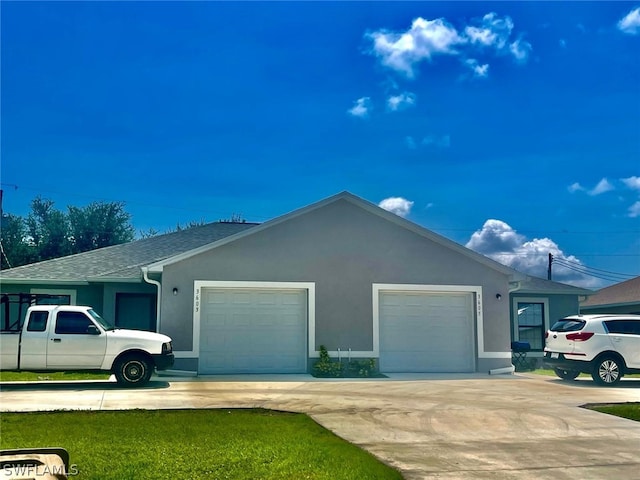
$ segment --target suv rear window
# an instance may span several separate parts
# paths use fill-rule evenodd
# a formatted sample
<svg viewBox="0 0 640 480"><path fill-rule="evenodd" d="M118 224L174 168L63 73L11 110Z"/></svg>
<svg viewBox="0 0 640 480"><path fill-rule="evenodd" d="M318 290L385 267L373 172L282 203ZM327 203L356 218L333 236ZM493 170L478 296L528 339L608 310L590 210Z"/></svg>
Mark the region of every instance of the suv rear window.
<svg viewBox="0 0 640 480"><path fill-rule="evenodd" d="M579 331L585 326L586 322L582 320L577 320L573 319L567 320L566 319L557 321L549 330L559 332L564 332Z"/></svg>

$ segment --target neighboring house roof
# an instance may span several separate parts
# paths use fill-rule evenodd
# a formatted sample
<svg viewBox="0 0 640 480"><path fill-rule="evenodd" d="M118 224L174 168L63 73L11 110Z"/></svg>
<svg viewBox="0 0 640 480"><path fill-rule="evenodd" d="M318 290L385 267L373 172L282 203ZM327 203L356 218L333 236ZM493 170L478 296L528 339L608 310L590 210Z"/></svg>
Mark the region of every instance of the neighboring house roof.
<svg viewBox="0 0 640 480"><path fill-rule="evenodd" d="M526 279L520 282L520 288L512 293L525 294L562 294L588 296L596 293L592 290L587 289L536 277L528 276Z"/></svg>
<svg viewBox="0 0 640 480"><path fill-rule="evenodd" d="M98 249L86 252L4 270L0 272L0 276L3 283L36 283L40 281L47 283L82 283L91 282L126 281L137 282L142 278L141 268L158 261L202 246L245 230L256 227L256 223L238 223L217 222L151 237L131 242Z"/></svg>
<svg viewBox="0 0 640 480"><path fill-rule="evenodd" d="M525 276L515 270L467 248L432 231L418 225L348 192L345 191L266 222L248 231L243 231L231 236L223 238L213 243L163 259L149 266L149 272L162 272L164 267L229 243L272 227L294 218L339 201L345 200L374 214L433 241L485 265L518 280Z"/></svg>
<svg viewBox="0 0 640 480"><path fill-rule="evenodd" d="M581 307L609 307L640 304L640 276L605 288L598 291L586 301L581 303Z"/></svg>

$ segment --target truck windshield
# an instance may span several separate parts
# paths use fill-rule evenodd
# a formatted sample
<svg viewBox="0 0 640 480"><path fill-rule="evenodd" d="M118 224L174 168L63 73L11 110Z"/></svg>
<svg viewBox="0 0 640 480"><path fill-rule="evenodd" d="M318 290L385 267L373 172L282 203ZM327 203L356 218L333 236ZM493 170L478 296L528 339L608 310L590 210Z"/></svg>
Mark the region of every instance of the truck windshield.
<svg viewBox="0 0 640 480"><path fill-rule="evenodd" d="M106 330L113 330L115 327L97 313L92 309L88 309L88 313L92 318L95 321L102 327Z"/></svg>

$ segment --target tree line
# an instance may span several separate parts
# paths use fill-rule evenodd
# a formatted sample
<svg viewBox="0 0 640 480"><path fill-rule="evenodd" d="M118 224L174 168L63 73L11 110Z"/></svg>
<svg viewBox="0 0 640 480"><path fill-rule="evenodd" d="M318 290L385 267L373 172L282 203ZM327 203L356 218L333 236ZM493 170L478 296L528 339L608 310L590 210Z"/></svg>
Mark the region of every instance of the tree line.
<svg viewBox="0 0 640 480"><path fill-rule="evenodd" d="M123 202L94 202L84 207L69 206L66 211L58 210L53 201L37 197L32 201L30 213L25 217L3 213L0 234L0 268L5 269L45 260L128 242L134 239L135 231L131 221L131 215L125 211Z"/></svg>

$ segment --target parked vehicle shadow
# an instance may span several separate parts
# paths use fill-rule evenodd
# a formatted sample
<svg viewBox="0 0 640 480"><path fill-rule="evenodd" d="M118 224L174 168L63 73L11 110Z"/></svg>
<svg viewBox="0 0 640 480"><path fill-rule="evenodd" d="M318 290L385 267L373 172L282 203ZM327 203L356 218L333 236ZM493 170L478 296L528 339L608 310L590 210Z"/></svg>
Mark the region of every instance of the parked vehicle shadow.
<svg viewBox="0 0 640 480"><path fill-rule="evenodd" d="M624 378L615 385L613 386L603 386L599 385L589 378L579 378L575 380L568 381L557 378L549 381L559 384L581 388L610 389L615 389L620 388L631 389L635 388L640 390L640 378Z"/></svg>
<svg viewBox="0 0 640 480"><path fill-rule="evenodd" d="M60 391L83 390L121 390L134 392L138 390L160 389L169 388L169 382L161 380L151 380L146 385L134 388L121 386L116 382L110 380L98 381L94 380L88 381L77 380L73 381L53 381L31 382L0 382L0 392L5 391L52 391L56 390Z"/></svg>

